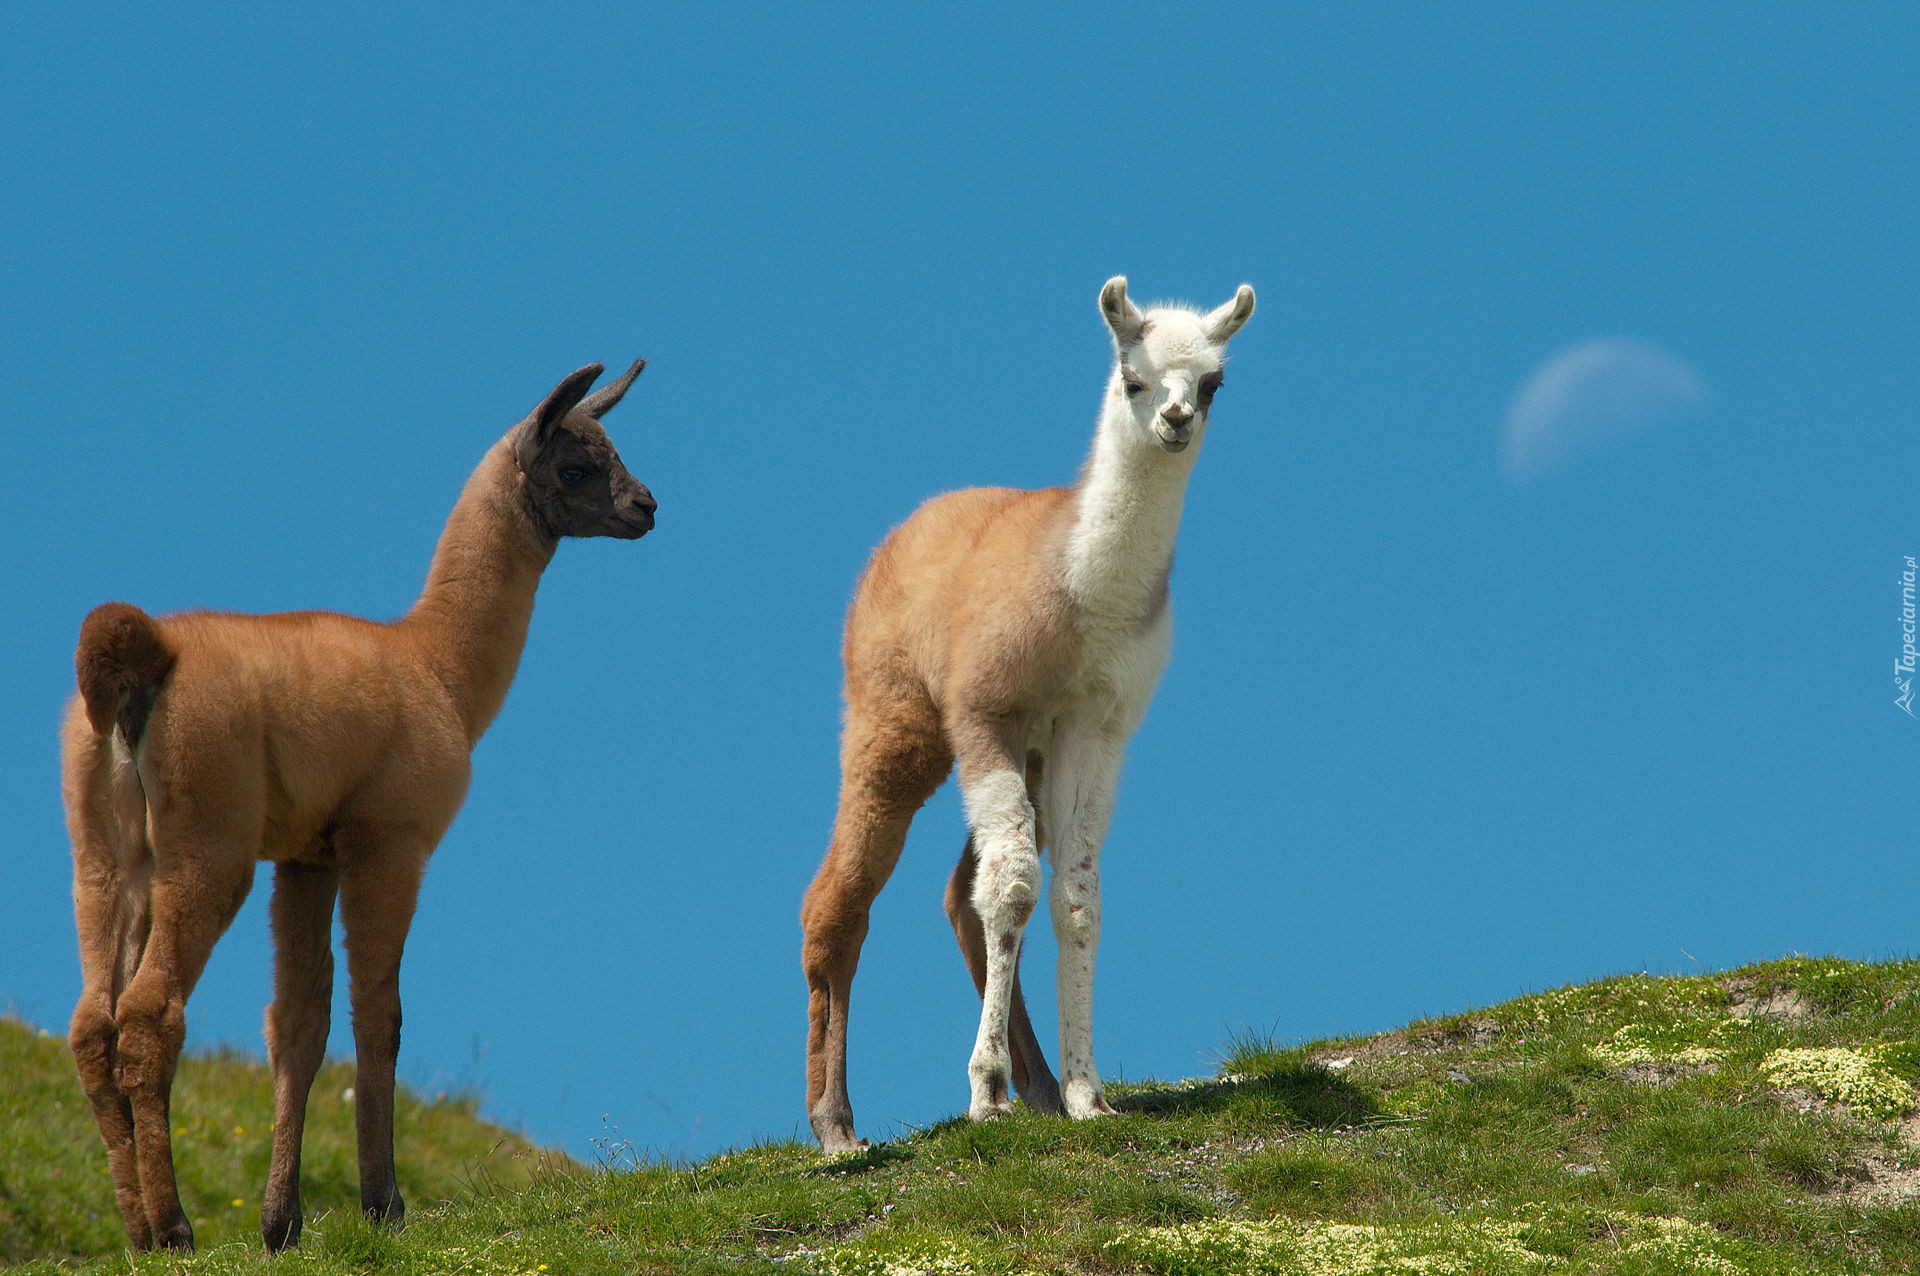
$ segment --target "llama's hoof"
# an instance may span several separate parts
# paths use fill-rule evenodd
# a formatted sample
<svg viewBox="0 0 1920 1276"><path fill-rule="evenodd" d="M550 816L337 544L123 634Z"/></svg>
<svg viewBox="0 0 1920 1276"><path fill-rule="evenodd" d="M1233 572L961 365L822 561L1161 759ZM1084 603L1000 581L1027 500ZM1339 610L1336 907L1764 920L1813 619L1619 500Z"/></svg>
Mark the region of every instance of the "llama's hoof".
<svg viewBox="0 0 1920 1276"><path fill-rule="evenodd" d="M1024 1087L1016 1086L1017 1095L1029 1109L1039 1114L1051 1116L1065 1116L1067 1112L1058 1084L1049 1076L1044 1084L1032 1083Z"/></svg>
<svg viewBox="0 0 1920 1276"><path fill-rule="evenodd" d="M985 1121L1010 1113L1012 1109L1010 1083L1006 1074L990 1075L976 1083L969 1109L969 1118L976 1122Z"/></svg>
<svg viewBox="0 0 1920 1276"><path fill-rule="evenodd" d="M971 1095L969 1117L975 1121L984 1121L1011 1111L1011 1065L1009 1060L1004 1062L992 1062L970 1065Z"/></svg>
<svg viewBox="0 0 1920 1276"><path fill-rule="evenodd" d="M190 1223L183 1213L165 1227L155 1232L153 1242L155 1248L160 1249L191 1252L195 1249L194 1234Z"/></svg>
<svg viewBox="0 0 1920 1276"><path fill-rule="evenodd" d="M125 1216L129 1239L129 1247L136 1252L146 1252L155 1249L153 1230L142 1212L138 1217L130 1215Z"/></svg>
<svg viewBox="0 0 1920 1276"><path fill-rule="evenodd" d="M994 1102L989 1101L984 1103L978 1102L971 1105L969 1111L969 1120L976 1122L982 1122L994 1119L1012 1113L1012 1104L1006 1101Z"/></svg>
<svg viewBox="0 0 1920 1276"><path fill-rule="evenodd" d="M269 1214L263 1209L261 1224L261 1233L268 1253L275 1253L298 1244L303 1224L302 1211L297 1206L289 1213Z"/></svg>
<svg viewBox="0 0 1920 1276"><path fill-rule="evenodd" d="M818 1133L822 1154L829 1156L835 1156L867 1150L870 1146L868 1141L857 1137L850 1126Z"/></svg>
<svg viewBox="0 0 1920 1276"><path fill-rule="evenodd" d="M870 1145L855 1134L850 1107L846 1104L823 1099L809 1113L810 1123L823 1152L829 1156L862 1150Z"/></svg>
<svg viewBox="0 0 1920 1276"><path fill-rule="evenodd" d="M389 1231L398 1232L404 1230L405 1212L404 1200L395 1189L385 1200L367 1200L363 1198L363 1211L374 1223L383 1224Z"/></svg>
<svg viewBox="0 0 1920 1276"><path fill-rule="evenodd" d="M997 1051L986 1044L973 1048L973 1057L965 1064L970 1097L965 1113L975 1121L988 1121L1014 1108L1014 1059L1003 1044Z"/></svg>
<svg viewBox="0 0 1920 1276"><path fill-rule="evenodd" d="M1069 1081L1063 1091L1067 1116L1077 1120L1109 1115L1117 1115L1116 1111L1105 1099L1100 1091L1084 1083Z"/></svg>

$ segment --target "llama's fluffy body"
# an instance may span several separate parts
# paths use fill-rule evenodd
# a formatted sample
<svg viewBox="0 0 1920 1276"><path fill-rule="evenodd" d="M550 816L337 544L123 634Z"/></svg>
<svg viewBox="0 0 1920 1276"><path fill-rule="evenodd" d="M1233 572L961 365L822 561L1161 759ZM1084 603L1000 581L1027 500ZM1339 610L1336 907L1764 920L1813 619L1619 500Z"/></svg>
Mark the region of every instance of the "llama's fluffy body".
<svg viewBox="0 0 1920 1276"><path fill-rule="evenodd" d="M805 967L810 984L809 1115L816 1133L829 1151L858 1146L844 1080L847 1001L871 902L897 862L909 821L957 762L971 835L947 892L948 913L984 1004L970 1066L970 1114L979 1120L1005 1108L1011 1083L1031 1105L1081 1118L1105 1111L1091 1043L1091 994L1100 923L1098 862L1125 742L1138 726L1171 649L1168 578L1185 489L1222 367L1225 343L1253 311L1251 288L1208 315L1174 307L1138 312L1116 278L1100 294L1117 353L1087 467L1074 487L1041 490L971 489L932 499L890 535L872 556L849 612L845 642L847 718L842 748L842 791L833 840L803 908ZM1018 987L1017 958L1024 927L1040 896L1042 849L1054 858L1051 914L1060 943L1061 1077L1057 1085L1033 1036Z"/></svg>
<svg viewBox="0 0 1920 1276"><path fill-rule="evenodd" d="M299 1155L307 1094L325 1048L332 986L331 921L337 896L348 955L357 1053L356 1099L362 1202L369 1213L397 1223L405 1210L394 1185L392 1150L393 1069L400 1028L398 969L424 865L466 795L471 749L501 708L527 636L536 586L562 535L642 536L653 524L654 499L623 467L596 419L620 399L642 365L587 399L598 365L576 372L484 456L448 520L420 601L392 625L326 612L250 615L192 612L156 619L125 603L103 604L83 624L75 661L80 688L63 733L63 789L73 850L83 989L69 1032L77 1066L107 1146L117 1199L136 1247L192 1245L192 1231L174 1187L168 1111L171 1082L185 1031L184 1006L216 941L249 893L257 861L274 861L275 994L266 1025L276 1093L273 1150L261 1221L269 1249L294 1242L300 1233Z"/></svg>

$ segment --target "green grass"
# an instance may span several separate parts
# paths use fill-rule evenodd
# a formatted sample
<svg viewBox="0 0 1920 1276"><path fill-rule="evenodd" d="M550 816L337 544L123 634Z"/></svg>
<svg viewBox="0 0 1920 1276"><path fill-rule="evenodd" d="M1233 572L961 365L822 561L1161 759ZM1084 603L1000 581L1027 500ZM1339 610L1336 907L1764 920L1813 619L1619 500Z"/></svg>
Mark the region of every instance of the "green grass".
<svg viewBox="0 0 1920 1276"><path fill-rule="evenodd" d="M72 1260L116 1255L127 1239L106 1172L105 1153L63 1036L37 1032L16 1020L0 1018L0 1264L34 1259ZM235 1052L183 1058L173 1094L174 1150L180 1193L203 1251L244 1243L259 1251L258 1225L271 1136L271 1080L263 1064ZM463 1096L426 1102L403 1090L395 1105L399 1182L410 1211L472 1198L476 1191L522 1189L553 1155L477 1118L475 1100ZM358 1208L352 1103L342 1096L353 1083L350 1065L329 1062L313 1088L303 1153L303 1192L306 1211L353 1212Z"/></svg>
<svg viewBox="0 0 1920 1276"><path fill-rule="evenodd" d="M318 1085L306 1178L310 1222L300 1251L267 1261L253 1230L266 1153L267 1084L259 1065L223 1056L184 1068L176 1107L184 1194L203 1223L195 1271L566 1273L614 1272L953 1273L1823 1273L1920 1271L1920 1174L1909 1086L1920 1077L1920 961L1864 964L1796 958L1710 977L1625 976L1420 1023L1381 1037L1290 1046L1255 1036L1232 1042L1217 1079L1109 1086L1122 1116L1078 1124L1019 1113L981 1126L954 1119L860 1154L830 1160L794 1142L757 1144L692 1165L657 1165L608 1148L599 1168L539 1155L476 1120L470 1104L405 1102L398 1151L410 1222L400 1236L373 1231L356 1215L346 1072L331 1069ZM0 1024L0 1256L42 1272L62 1264L99 1272L182 1270L180 1259L124 1255L99 1148L60 1043Z"/></svg>

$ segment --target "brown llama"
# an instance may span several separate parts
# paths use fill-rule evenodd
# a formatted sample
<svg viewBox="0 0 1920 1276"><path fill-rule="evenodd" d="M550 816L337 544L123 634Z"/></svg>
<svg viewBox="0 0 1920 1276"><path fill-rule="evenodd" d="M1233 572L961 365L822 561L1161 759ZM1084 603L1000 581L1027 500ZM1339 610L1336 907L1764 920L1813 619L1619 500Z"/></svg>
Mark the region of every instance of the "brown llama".
<svg viewBox="0 0 1920 1276"><path fill-rule="evenodd" d="M803 963L809 985L808 1106L812 1128L828 1153L858 1148L846 1082L848 1001L872 902L896 865L911 819L957 762L971 834L946 892L946 910L984 1006L970 1066L970 1117L980 1121L1007 1109L1010 1084L1032 1108L1080 1119L1109 1112L1092 1058L1091 999L1100 921L1099 862L1124 747L1143 715L1171 648L1168 579L1185 489L1222 373L1225 346L1254 310L1250 286L1209 314L1174 306L1140 313L1117 276L1099 294L1117 351L1090 457L1075 486L1034 491L975 488L931 499L877 548L858 585L845 630L846 710L839 809L830 847L803 904ZM1042 850L1054 859L1051 912L1059 947L1061 1079L1056 1083L1032 1030L1017 981L1020 942L1040 889Z"/></svg>
<svg viewBox="0 0 1920 1276"><path fill-rule="evenodd" d="M589 397L601 364L575 371L488 452L464 487L437 547L421 598L402 619L385 624L325 611L258 615L187 612L156 619L123 602L100 605L83 622L76 655L79 692L63 727L63 792L75 863L74 894L84 986L69 1031L79 1074L105 1142L117 1200L135 1248L192 1248L194 1234L178 1197L171 1151L170 1091L185 1032L184 1007L214 946L250 890L257 860L274 861L275 992L265 1022L275 1092L273 1141L260 1225L269 1251L296 1243L303 1227L299 1172L306 1101L328 1039L333 978L331 923L337 897L348 964L356 1052L355 1109L362 1209L397 1228L405 1217L393 1161L394 1068L402 1020L397 975L424 867L468 789L471 750L500 710L522 653L539 581L562 536L638 538L654 526L655 498L626 469L597 419L619 402L645 360Z"/></svg>

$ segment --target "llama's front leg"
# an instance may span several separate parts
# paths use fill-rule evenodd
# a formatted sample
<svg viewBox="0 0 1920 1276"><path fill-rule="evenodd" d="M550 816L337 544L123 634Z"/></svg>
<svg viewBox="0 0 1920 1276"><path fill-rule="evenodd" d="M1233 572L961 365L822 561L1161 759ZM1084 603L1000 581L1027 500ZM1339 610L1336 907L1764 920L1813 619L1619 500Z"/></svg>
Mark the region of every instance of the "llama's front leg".
<svg viewBox="0 0 1920 1276"><path fill-rule="evenodd" d="M393 1141L394 1079L401 1024L398 972L424 866L425 852L400 841L352 838L341 835L335 839L341 854L340 908L350 979L350 996L356 1049L355 1112L362 1211L397 1230L404 1224L405 1207L395 1179Z"/></svg>
<svg viewBox="0 0 1920 1276"><path fill-rule="evenodd" d="M1095 958L1100 938L1101 912L1097 845L1063 866L1057 863L1050 901L1059 950L1057 979L1061 1042L1061 1094L1068 1116L1078 1119L1115 1111L1104 1099L1093 1054L1091 1021Z"/></svg>
<svg viewBox="0 0 1920 1276"><path fill-rule="evenodd" d="M1009 1038L1015 1091L1030 1109L1052 1115L1064 1115L1058 1084L1039 1045L1024 1003L1017 964L1012 987ZM987 948L982 921L973 904L973 891L978 868L978 853L970 838L948 883L944 904L977 993L984 995L987 967ZM1031 774L1029 780L1030 801L1035 789ZM1037 830L1044 849L1044 826Z"/></svg>
<svg viewBox="0 0 1920 1276"><path fill-rule="evenodd" d="M334 964L331 947L331 923L339 878L335 868L287 862L277 865L271 911L276 950L275 998L267 1014L267 1038L275 1091L274 1133L269 1173L261 1213L262 1235L269 1253L299 1242L303 1219L300 1183L301 1148L310 1087L323 1060L329 1027Z"/></svg>
<svg viewBox="0 0 1920 1276"><path fill-rule="evenodd" d="M965 786L965 804L979 858L972 894L973 904L981 920L986 948L986 971L981 1022L968 1068L971 1086L970 1117L979 1121L1009 1110L1012 1067L1007 1030L1014 982L1024 930L1037 901L1041 874L1035 835L1035 819L1022 772L1007 767L987 772Z"/></svg>
<svg viewBox="0 0 1920 1276"><path fill-rule="evenodd" d="M1122 750L1120 741L1104 734L1084 735L1064 731L1056 743L1048 805L1049 828L1055 829L1054 867L1050 906L1058 947L1057 985L1061 1044L1061 1094L1068 1116L1078 1119L1115 1111L1103 1098L1093 1052L1091 1019L1095 964L1101 929L1099 856L1108 826Z"/></svg>

